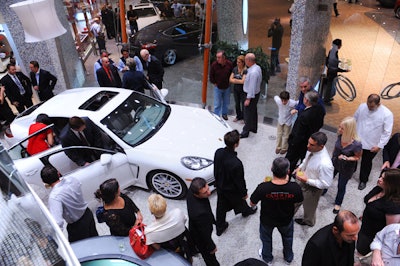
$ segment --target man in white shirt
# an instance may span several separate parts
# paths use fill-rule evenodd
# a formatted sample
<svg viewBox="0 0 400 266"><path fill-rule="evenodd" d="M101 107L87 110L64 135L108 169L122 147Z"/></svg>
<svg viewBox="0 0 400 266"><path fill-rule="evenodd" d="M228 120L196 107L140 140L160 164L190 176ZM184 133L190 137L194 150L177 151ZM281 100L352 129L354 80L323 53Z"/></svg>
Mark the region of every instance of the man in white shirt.
<svg viewBox="0 0 400 266"><path fill-rule="evenodd" d="M393 114L388 108L380 104L380 96L376 94L369 95L366 103L362 103L355 112L354 117L357 122L357 132L362 141L362 145L363 151L361 159L360 174L360 182L358 187L359 191L365 189L372 167L372 161L376 155L388 142L391 136L393 125Z"/></svg>
<svg viewBox="0 0 400 266"><path fill-rule="evenodd" d="M41 171L41 176L43 183L52 188L49 197L48 204L50 212L61 229L63 228L64 220L68 223L67 227L69 243L91 237L98 236L93 215L83 197L81 188L81 184L77 179L70 177L67 179L60 179L61 175L57 170L57 169L50 165L46 165Z"/></svg>
<svg viewBox="0 0 400 266"><path fill-rule="evenodd" d="M257 133L258 121L257 104L259 99L260 93L260 87L262 80L262 71L260 66L256 64L256 56L252 53L248 53L245 57L245 61L247 68L248 66L245 82L244 80L243 90L246 94L246 99L244 103L244 120L245 124L239 138L246 138L249 136L249 132Z"/></svg>
<svg viewBox="0 0 400 266"><path fill-rule="evenodd" d="M301 218L295 219L295 222L301 225L307 225L311 227L314 226L316 218L315 215L319 200L323 190L328 188L332 184L334 168L331 159L331 157L325 147L327 140L326 134L322 132L315 132L310 137L308 141L307 150L308 150L305 158L300 166L293 172L299 182L303 192L304 201L296 206L296 212L302 203L304 210L304 215L302 219Z"/></svg>

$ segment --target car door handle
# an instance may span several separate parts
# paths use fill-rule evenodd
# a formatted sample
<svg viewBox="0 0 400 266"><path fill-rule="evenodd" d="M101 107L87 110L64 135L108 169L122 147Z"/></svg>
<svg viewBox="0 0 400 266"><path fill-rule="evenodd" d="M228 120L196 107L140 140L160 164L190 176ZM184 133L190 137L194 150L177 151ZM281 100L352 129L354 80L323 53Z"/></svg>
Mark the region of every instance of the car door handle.
<svg viewBox="0 0 400 266"><path fill-rule="evenodd" d="M38 169L33 169L35 170L32 170L28 172L25 173L26 176L31 176L35 175L38 171Z"/></svg>

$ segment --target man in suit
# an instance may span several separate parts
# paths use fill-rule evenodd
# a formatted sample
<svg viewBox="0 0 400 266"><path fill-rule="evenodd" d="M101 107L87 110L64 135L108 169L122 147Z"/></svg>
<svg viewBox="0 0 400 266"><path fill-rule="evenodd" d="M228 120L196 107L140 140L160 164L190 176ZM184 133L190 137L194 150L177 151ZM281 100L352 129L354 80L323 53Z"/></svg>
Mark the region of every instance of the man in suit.
<svg viewBox="0 0 400 266"><path fill-rule="evenodd" d="M15 106L19 113L23 112L27 108L31 107L33 105L32 98L32 92L31 83L30 79L21 72L16 72L16 65L12 63L7 65L7 73L0 81L5 87L5 92L11 103L11 104Z"/></svg>
<svg viewBox="0 0 400 266"><path fill-rule="evenodd" d="M322 106L318 104L319 94L314 91L310 91L305 94L303 101L306 107L301 113L298 117L295 122L291 133L288 140L289 145L286 157L290 162L290 172L293 172L299 159L302 160L305 156L307 149L308 140L311 135L319 130L323 125L324 118L325 112Z"/></svg>
<svg viewBox="0 0 400 266"><path fill-rule="evenodd" d="M53 97L54 96L53 91L54 88L57 81L57 78L49 72L45 70L41 69L40 70L39 63L36 61L31 61L29 66L31 71L30 76L32 84L34 90L38 91L38 94L41 101L45 101Z"/></svg>
<svg viewBox="0 0 400 266"><path fill-rule="evenodd" d="M145 83L145 77L143 73L139 71L136 70L136 64L134 59L132 58L127 58L126 61L126 66L127 66L129 70L124 73L122 81L122 87L128 89L144 93Z"/></svg>
<svg viewBox="0 0 400 266"><path fill-rule="evenodd" d="M192 181L187 194L187 207L189 219L189 231L207 266L218 266L220 265L216 258L215 254L218 249L212 239L211 235L213 230L213 224L215 224L215 219L211 209L210 202L208 198L211 194L208 184L203 178L197 177L192 180Z"/></svg>
<svg viewBox="0 0 400 266"><path fill-rule="evenodd" d="M360 224L358 219L353 212L342 210L336 216L333 224L330 224L322 228L313 235L309 240L305 248L302 259L302 266L309 266L322 265L329 266L353 266L354 262L355 241L357 240L359 229L360 231Z"/></svg>
<svg viewBox="0 0 400 266"><path fill-rule="evenodd" d="M394 134L389 141L385 146L383 150L383 162L382 169L387 168L400 168L400 134L399 132L395 134Z"/></svg>
<svg viewBox="0 0 400 266"><path fill-rule="evenodd" d="M143 68L147 71L147 76L149 81L157 86L158 89L162 89L162 85L164 73L164 70L162 64L155 56L151 55L147 49L143 49L139 52L141 57L144 62L143 64Z"/></svg>
<svg viewBox="0 0 400 266"><path fill-rule="evenodd" d="M75 116L69 119L69 122L64 128L60 134L60 136L62 147L79 146L88 146L92 147L103 148L104 146L102 139L101 132L97 127L90 119L86 117L83 118ZM68 157L78 165L81 166L87 165L94 161L99 159L100 154L87 149L80 149L78 150L72 149L64 151Z"/></svg>
<svg viewBox="0 0 400 266"><path fill-rule="evenodd" d="M118 70L115 66L111 64L109 58L107 57L103 57L102 60L102 66L101 68L97 70L96 74L97 76L97 80L101 88L102 87L114 87L121 88L122 86L122 82L118 72Z"/></svg>
<svg viewBox="0 0 400 266"><path fill-rule="evenodd" d="M240 133L236 130L225 133L224 140L226 147L218 149L215 153L214 158L214 170L215 182L218 196L216 214L216 233L218 237L227 229L229 224L226 221L226 213L233 209L236 214L241 213L244 218L256 212L257 206L253 208L248 205L246 201L248 197L245 178L244 180L244 169L241 161L237 156L237 152L234 151L238 147L240 139Z"/></svg>

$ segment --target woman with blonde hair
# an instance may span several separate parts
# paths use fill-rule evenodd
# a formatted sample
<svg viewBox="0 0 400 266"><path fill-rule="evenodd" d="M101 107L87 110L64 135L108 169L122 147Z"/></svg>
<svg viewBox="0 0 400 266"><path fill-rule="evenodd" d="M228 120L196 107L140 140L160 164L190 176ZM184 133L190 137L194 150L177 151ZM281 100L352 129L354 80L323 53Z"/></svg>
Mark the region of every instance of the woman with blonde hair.
<svg viewBox="0 0 400 266"><path fill-rule="evenodd" d="M243 120L243 114L244 102L246 98L246 94L243 90L243 86L245 78L247 73L247 69L245 63L245 56L243 55L239 55L236 62L237 66L233 68L232 72L229 79L230 83L233 84L233 91L235 102L236 117L233 122L236 122L242 120Z"/></svg>
<svg viewBox="0 0 400 266"><path fill-rule="evenodd" d="M156 250L162 248L176 252L190 262L192 262L192 242L190 238L188 230L186 228L185 223L187 219L183 212L177 208L167 211L167 203L164 197L158 194L151 194L148 199L149 209L156 219L145 228L146 242L147 245L151 245Z"/></svg>
<svg viewBox="0 0 400 266"><path fill-rule="evenodd" d="M356 129L356 121L354 117L345 117L341 122L338 128L338 137L334 149L333 153L332 160L334 167L334 176L339 172L338 189L335 201L335 206L332 212L336 214L339 212L345 194L347 182L351 178L357 167L357 161L361 158L362 152L362 147L361 142L358 137Z"/></svg>

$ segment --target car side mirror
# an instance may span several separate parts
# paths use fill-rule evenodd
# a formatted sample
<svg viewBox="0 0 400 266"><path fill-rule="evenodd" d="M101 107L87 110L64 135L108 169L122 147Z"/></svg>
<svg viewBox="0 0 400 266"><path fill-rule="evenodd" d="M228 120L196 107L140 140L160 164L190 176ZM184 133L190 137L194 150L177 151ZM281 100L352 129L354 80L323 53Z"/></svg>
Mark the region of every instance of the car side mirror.
<svg viewBox="0 0 400 266"><path fill-rule="evenodd" d="M112 155L110 154L102 154L100 157L100 162L102 166L103 164L103 166L111 163L112 159Z"/></svg>

